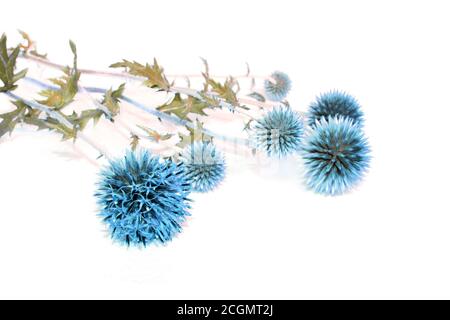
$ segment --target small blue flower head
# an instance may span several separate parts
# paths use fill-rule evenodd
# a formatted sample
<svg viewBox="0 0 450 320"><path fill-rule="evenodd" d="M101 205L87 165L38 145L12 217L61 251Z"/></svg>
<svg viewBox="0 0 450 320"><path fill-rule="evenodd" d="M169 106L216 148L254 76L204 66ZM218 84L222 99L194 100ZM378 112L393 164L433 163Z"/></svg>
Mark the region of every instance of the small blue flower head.
<svg viewBox="0 0 450 320"><path fill-rule="evenodd" d="M223 180L225 176L225 159L221 152L210 142L195 142L184 149L179 160L184 164L188 181L192 184L193 191L200 192L207 192L216 188Z"/></svg>
<svg viewBox="0 0 450 320"><path fill-rule="evenodd" d="M251 129L251 139L257 148L264 151L270 156L275 156L282 157L299 150L304 129L303 122L299 114L294 111L289 107L284 106L280 106L274 108L270 111L262 118L253 122Z"/></svg>
<svg viewBox="0 0 450 320"><path fill-rule="evenodd" d="M352 120L346 117L339 116L335 117L331 117L318 119L310 134L305 137L301 152L303 157L306 171L305 176L306 183L308 187L316 192L327 195L336 195L341 194L348 190L357 184L363 177L368 168L370 159L370 150L366 139L359 125L354 124Z"/></svg>
<svg viewBox="0 0 450 320"><path fill-rule="evenodd" d="M108 226L112 239L122 244L142 247L152 243L166 243L181 231L182 225L189 214L187 210L190 209L188 196L191 190L191 184L185 179L183 167L169 160L163 160L158 157L151 156L146 150L139 153L128 152L123 159L113 160L101 171L96 196L101 210L100 215Z"/></svg>
<svg viewBox="0 0 450 320"><path fill-rule="evenodd" d="M357 100L352 96L342 92L336 91L331 91L321 95L309 106L308 119L308 124L313 127L318 119L319 120L323 117L327 118L329 117L342 116L350 118L354 124L361 125L363 124L363 113Z"/></svg>
<svg viewBox="0 0 450 320"><path fill-rule="evenodd" d="M291 81L288 76L288 75L282 72L276 71L269 77L273 78L265 80L264 84L265 94L267 98L272 101L281 101L286 98L288 94L291 89Z"/></svg>

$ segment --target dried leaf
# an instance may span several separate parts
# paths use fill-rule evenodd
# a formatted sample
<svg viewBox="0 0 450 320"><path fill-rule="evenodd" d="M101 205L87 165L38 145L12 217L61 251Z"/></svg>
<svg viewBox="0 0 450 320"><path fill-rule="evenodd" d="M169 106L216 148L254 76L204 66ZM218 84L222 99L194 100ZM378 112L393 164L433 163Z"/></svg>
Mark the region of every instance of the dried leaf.
<svg viewBox="0 0 450 320"><path fill-rule="evenodd" d="M126 68L128 73L137 76L143 77L147 79L144 82L145 85L149 87L154 88L165 91L169 91L171 85L164 74L163 68L159 66L155 58L153 65L147 63L145 66L135 61L133 62L126 60L111 65L110 68Z"/></svg>
<svg viewBox="0 0 450 320"><path fill-rule="evenodd" d="M212 92L216 93L219 97L223 99L230 104L235 107L239 106L239 102L235 92L233 88L236 84L236 80L230 77L225 80L224 84L219 83L208 76L207 74L203 73L205 79L205 83L211 86Z"/></svg>
<svg viewBox="0 0 450 320"><path fill-rule="evenodd" d="M165 141L169 139L174 135L170 134L161 134L154 130L144 126L137 125L139 128L146 132L150 139L151 139L156 142Z"/></svg>
<svg viewBox="0 0 450 320"><path fill-rule="evenodd" d="M41 91L40 95L46 98L46 99L37 102L55 109L59 110L65 107L71 103L74 99L78 91L78 82L80 77L80 73L77 68L77 53L75 44L70 40L70 45L72 52L74 56L73 67L67 67L63 69L64 74L61 78L51 79L49 80L59 87L57 90L49 89Z"/></svg>
<svg viewBox="0 0 450 320"><path fill-rule="evenodd" d="M255 92L251 92L253 93L248 94L248 96L260 102L265 102L266 100L264 96L259 93Z"/></svg>
<svg viewBox="0 0 450 320"><path fill-rule="evenodd" d="M63 140L72 139L76 139L76 130L73 128L69 128L61 123L57 120L50 117L46 115L46 118L40 118L42 112L31 107L27 105L24 101L19 100L11 102L17 107L17 109L7 114L0 115L0 117L7 120L7 122L1 122L0 127L5 126L9 129L10 133L14 128L14 126L21 122L31 125L36 126L38 130L42 130L47 129L53 131L57 131L63 135ZM59 116L64 118L70 122L69 116L68 118L62 113L58 111L54 112L58 112ZM9 126L6 125L9 123Z"/></svg>
<svg viewBox="0 0 450 320"><path fill-rule="evenodd" d="M105 106L111 114L113 116L119 114L120 108L120 99L122 96L125 88L125 84L121 84L116 90L109 89L105 94L103 99L104 100L100 103Z"/></svg>
<svg viewBox="0 0 450 320"><path fill-rule="evenodd" d="M140 138L137 135L133 134L131 136L130 148L131 146L132 151L136 151L137 147L138 147Z"/></svg>
<svg viewBox="0 0 450 320"><path fill-rule="evenodd" d="M21 30L18 30L18 31L24 40L25 40L26 44L21 44L20 46L23 50L25 54L28 53L35 56L46 59L47 55L48 54L42 54L38 53L36 48L36 44L31 38L28 33L25 32Z"/></svg>
<svg viewBox="0 0 450 320"><path fill-rule="evenodd" d="M83 110L79 116L76 112L71 113L73 114L69 116L68 117L69 121L74 124L77 129L80 130L84 130L85 128L91 120L93 121L94 125L96 125L104 113L102 110L96 109L86 109L88 110Z"/></svg>
<svg viewBox="0 0 450 320"><path fill-rule="evenodd" d="M24 118L24 122L30 125L37 126L38 130L43 130L47 129L51 131L55 131L62 134L62 139L63 141L71 139L75 139L77 132L71 128L69 128L54 119L49 117L45 119L41 119L34 117Z"/></svg>
<svg viewBox="0 0 450 320"><path fill-rule="evenodd" d="M20 52L20 46L15 47L9 55L8 53L7 42L7 38L5 34L3 34L0 39L0 79L3 84L0 88L0 92L4 92L11 91L17 88L16 82L23 78L27 74L27 69L22 70L15 74L16 62L17 58Z"/></svg>
<svg viewBox="0 0 450 320"><path fill-rule="evenodd" d="M251 123L255 120L251 119L250 120L246 122L244 127L243 131L247 131L251 129Z"/></svg>
<svg viewBox="0 0 450 320"><path fill-rule="evenodd" d="M209 142L213 140L213 137L208 135L203 132L203 124L199 121L197 119L196 124L196 128L194 129L187 127L185 128L190 132L187 135L179 133L179 136L180 140L177 144L178 147L183 148L197 141Z"/></svg>
<svg viewBox="0 0 450 320"><path fill-rule="evenodd" d="M7 133L11 134L17 124L22 121L22 120L24 116L27 111L27 105L23 103L20 101L13 101L13 103L16 107L16 109L12 111L2 114L0 114L0 119L2 119L2 122L0 124L0 138Z"/></svg>
<svg viewBox="0 0 450 320"><path fill-rule="evenodd" d="M207 114L203 111L211 106L209 104L199 99L190 96L186 98L182 98L181 94L176 93L170 103L167 103L157 108L159 111L175 115L181 119L186 119L187 115L191 113L202 115L206 115Z"/></svg>

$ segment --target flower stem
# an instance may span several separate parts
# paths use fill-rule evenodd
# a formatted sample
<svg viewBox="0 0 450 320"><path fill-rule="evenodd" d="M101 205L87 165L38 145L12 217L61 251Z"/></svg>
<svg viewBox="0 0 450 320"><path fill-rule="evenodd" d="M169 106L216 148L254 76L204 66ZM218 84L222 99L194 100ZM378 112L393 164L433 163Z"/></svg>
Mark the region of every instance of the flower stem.
<svg viewBox="0 0 450 320"><path fill-rule="evenodd" d="M102 71L87 69L77 68L81 73L95 75L103 76L122 77L126 77L131 79L142 80L142 78L137 76L130 75L124 72L120 73L121 72ZM25 53L22 53L19 57L29 60L42 64L55 68L62 68L63 66L59 64L50 61L46 59ZM249 74L243 74L241 75L231 76L236 79L255 79L268 80L273 82L277 81L270 76L257 75ZM205 77L201 74L165 74L166 77L171 78L202 78ZM226 78L231 77L224 75L208 75L212 78Z"/></svg>
<svg viewBox="0 0 450 320"><path fill-rule="evenodd" d="M115 127L115 125L119 126L119 127L128 132L132 135L139 137L141 139L147 139L148 137L144 135L137 132L132 128L124 121L120 119L114 119L114 124L112 121L108 121L111 126ZM79 83L78 87L82 93L85 93L94 104L95 105L101 110L107 114L109 114L109 110L104 107L101 103L96 100L88 90ZM124 133L119 130L117 130L122 137L126 139L130 139ZM177 151L181 150L182 149L176 146L171 146L171 148Z"/></svg>
<svg viewBox="0 0 450 320"><path fill-rule="evenodd" d="M78 70L80 73L98 76L113 77L132 80L137 81L142 81L146 79L138 76L131 75L125 72L102 71L96 70L79 68ZM62 70L64 66L39 57L27 54L23 54L19 57L25 59L54 68ZM238 97L239 102L244 104L256 106L261 108L270 107L280 104L276 102L262 102L250 99ZM201 99L197 91L189 88L178 87L174 86L169 89L173 92L183 93L194 96L193 93L196 93L195 98ZM186 78L186 76L179 75L175 75L174 78ZM266 77L264 78L273 81L272 77ZM200 77L200 75L189 75L195 77ZM244 76L234 77L237 78L244 78ZM248 78L255 78L252 76L248 76ZM171 77L170 75L166 75L166 77ZM216 76L220 78L225 76Z"/></svg>
<svg viewBox="0 0 450 320"><path fill-rule="evenodd" d="M27 100L11 92L4 93L11 98L17 101L23 101L25 104L34 109L43 112L63 125L71 130L76 130L75 126L69 121L64 117L56 112L45 106L34 101ZM111 156L102 148L98 144L88 137L81 132L77 132L76 137L83 140L102 155L106 157L107 159L111 159Z"/></svg>
<svg viewBox="0 0 450 320"><path fill-rule="evenodd" d="M139 109L149 114L161 119L175 124L181 126L188 127L193 130L200 130L190 121L184 120L167 114L163 112L159 111L154 108L147 106L124 95L120 99ZM208 135L220 140L228 142L232 142L245 145L248 145L248 139L236 138L221 135L207 129L201 129L204 134ZM25 77L24 80L28 82L38 86L42 88L49 89L57 90L57 88L53 86L36 79L28 77ZM100 93L104 94L107 90L103 88L93 87L83 87L83 89L90 93Z"/></svg>

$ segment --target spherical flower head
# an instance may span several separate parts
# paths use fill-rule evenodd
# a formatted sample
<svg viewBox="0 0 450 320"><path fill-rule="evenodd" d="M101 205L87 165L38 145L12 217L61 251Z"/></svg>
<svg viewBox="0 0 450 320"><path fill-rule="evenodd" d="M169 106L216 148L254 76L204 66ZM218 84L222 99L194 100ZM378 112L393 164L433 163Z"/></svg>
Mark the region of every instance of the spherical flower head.
<svg viewBox="0 0 450 320"><path fill-rule="evenodd" d="M306 171L305 176L307 186L316 192L327 195L336 195L341 194L348 190L357 184L363 177L368 168L370 159L370 150L360 126L354 124L352 120L348 118L339 116L335 117L331 117L318 119L315 125L308 135L305 137L301 152L303 157Z"/></svg>
<svg viewBox="0 0 450 320"><path fill-rule="evenodd" d="M190 208L188 196L191 190L190 183L186 180L183 167L169 160L165 160L152 156L147 150L138 153L128 152L124 158L111 161L101 172L96 195L101 210L100 215L108 226L112 239L122 244L130 246L145 246L152 243L166 243L181 231L181 226L189 214L187 210Z"/></svg>
<svg viewBox="0 0 450 320"><path fill-rule="evenodd" d="M267 98L272 101L277 101L277 102L281 101L286 98L288 94L291 89L291 81L287 74L277 71L271 74L270 79L265 80L264 84L265 94Z"/></svg>
<svg viewBox="0 0 450 320"><path fill-rule="evenodd" d="M263 150L270 156L274 156L283 157L295 151L299 150L304 129L303 122L299 114L294 111L289 107L284 106L280 106L274 108L270 111L262 118L253 122L251 129L251 139L257 149Z"/></svg>
<svg viewBox="0 0 450 320"><path fill-rule="evenodd" d="M193 191L200 192L206 192L211 191L217 187L223 180L225 176L225 159L221 152L210 142L195 142L184 149L180 158L185 167L186 177L192 185Z"/></svg>
<svg viewBox="0 0 450 320"><path fill-rule="evenodd" d="M357 100L352 96L342 92L336 91L332 91L321 95L309 106L308 119L308 124L313 127L318 119L319 120L323 117L327 118L329 117L342 116L350 118L354 124L361 125L363 124L363 113Z"/></svg>

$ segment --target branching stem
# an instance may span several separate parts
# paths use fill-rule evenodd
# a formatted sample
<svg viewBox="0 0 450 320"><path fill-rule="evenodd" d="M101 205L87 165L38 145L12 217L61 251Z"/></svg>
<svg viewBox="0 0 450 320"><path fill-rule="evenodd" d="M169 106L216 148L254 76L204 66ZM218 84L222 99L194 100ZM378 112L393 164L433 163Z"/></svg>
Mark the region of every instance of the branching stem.
<svg viewBox="0 0 450 320"><path fill-rule="evenodd" d="M36 110L38 110L46 114L50 117L56 120L63 125L71 130L76 130L75 126L69 121L65 118L56 112L45 106L34 101L27 100L11 92L4 93L11 98L17 101L22 101L30 107ZM111 159L111 156L101 147L94 141L85 135L81 132L77 132L76 137L83 140L102 155L106 157L107 159Z"/></svg>

